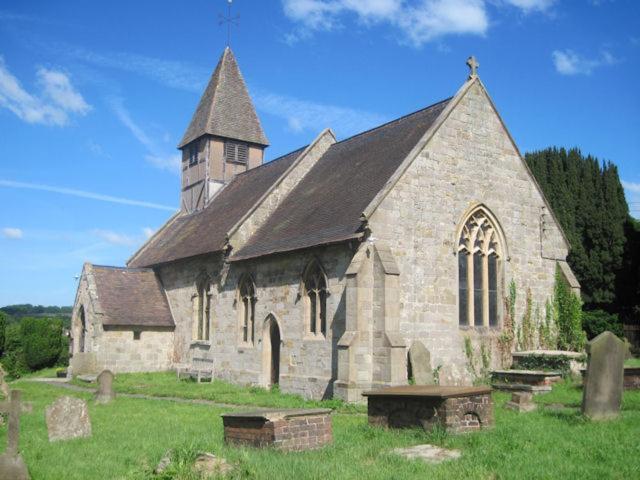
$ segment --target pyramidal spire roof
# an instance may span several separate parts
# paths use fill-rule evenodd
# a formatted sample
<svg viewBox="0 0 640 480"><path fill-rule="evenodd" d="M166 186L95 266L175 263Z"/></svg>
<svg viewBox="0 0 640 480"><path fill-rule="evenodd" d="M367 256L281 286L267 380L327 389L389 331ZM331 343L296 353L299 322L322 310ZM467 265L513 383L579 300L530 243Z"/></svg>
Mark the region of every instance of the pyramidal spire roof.
<svg viewBox="0 0 640 480"><path fill-rule="evenodd" d="M268 141L264 133L232 50L226 47L210 80L205 90L189 125L178 147L180 148L203 135L209 134L248 142L266 146Z"/></svg>

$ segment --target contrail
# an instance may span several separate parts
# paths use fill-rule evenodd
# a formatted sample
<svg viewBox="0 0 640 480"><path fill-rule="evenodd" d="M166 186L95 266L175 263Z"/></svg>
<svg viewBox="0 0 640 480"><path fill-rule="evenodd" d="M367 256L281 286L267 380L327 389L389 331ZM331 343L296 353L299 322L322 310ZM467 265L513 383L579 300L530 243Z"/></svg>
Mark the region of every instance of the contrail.
<svg viewBox="0 0 640 480"><path fill-rule="evenodd" d="M163 210L175 212L176 208L149 202L135 200L96 193L80 190L66 188L47 185L13 181L0 179L0 187L28 189L52 192L61 194L74 196L107 202L133 206Z"/></svg>

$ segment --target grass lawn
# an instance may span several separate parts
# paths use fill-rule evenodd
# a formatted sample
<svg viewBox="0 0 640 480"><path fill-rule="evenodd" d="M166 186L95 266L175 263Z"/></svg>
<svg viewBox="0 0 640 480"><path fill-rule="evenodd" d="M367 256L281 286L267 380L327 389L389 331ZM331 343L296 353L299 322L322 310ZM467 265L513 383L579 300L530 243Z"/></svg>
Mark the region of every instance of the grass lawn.
<svg viewBox="0 0 640 480"><path fill-rule="evenodd" d="M258 387L245 387L218 380L211 382L198 383L192 380L177 380L175 372L160 372L158 373L142 373L120 374L116 375L114 383L115 392L141 394L162 397L177 397L187 399L203 399L221 403L240 405L249 405L274 408L316 408L320 407L331 408L343 413L366 412L366 407L345 403L337 399L319 401L307 400L298 395L281 393L276 390L269 390ZM80 386L87 386L86 382L75 379L73 383Z"/></svg>
<svg viewBox="0 0 640 480"><path fill-rule="evenodd" d="M632 367L640 367L640 358L632 358L625 361L625 366Z"/></svg>
<svg viewBox="0 0 640 480"><path fill-rule="evenodd" d="M616 478L640 478L640 392L626 392L620 420L597 423L584 420L579 414L581 390L568 383L557 386L552 393L535 398L539 404L562 403L567 407L556 410L541 408L536 412L520 414L501 408L509 395L494 393L496 425L492 430L462 435L426 434L419 429L396 431L369 427L365 415L333 414L334 444L318 451L286 454L275 451L225 447L223 440L222 423L219 416L225 409L202 405L120 397L108 405L89 404L93 430L93 438L53 443L48 443L44 415L44 407L60 395L69 394L90 400L90 394L64 391L57 387L22 380L14 383L12 388L20 388L26 401L34 402L33 413L21 416L21 449L34 480L110 479L152 479L151 471L167 449L175 449L184 457L192 456L197 451L210 451L236 465L235 477L257 479L408 479L415 478L531 479L568 478L593 479ZM406 460L388 453L393 447L430 443L463 450L461 459L436 466ZM259 391L256 396L261 404L268 398L283 397L282 404L288 406L289 397L272 392L264 398ZM187 470L178 468L176 472L163 478L195 479ZM6 426L0 429L0 448L5 448ZM242 397L247 405L252 394L250 389L241 389ZM119 375L119 382L133 381L134 376ZM153 388L159 393L161 386L147 385L147 391ZM184 384L187 389L204 387L199 385ZM171 386L170 396L175 395L176 386ZM119 389L127 387L120 382ZM165 378L160 375L149 378Z"/></svg>

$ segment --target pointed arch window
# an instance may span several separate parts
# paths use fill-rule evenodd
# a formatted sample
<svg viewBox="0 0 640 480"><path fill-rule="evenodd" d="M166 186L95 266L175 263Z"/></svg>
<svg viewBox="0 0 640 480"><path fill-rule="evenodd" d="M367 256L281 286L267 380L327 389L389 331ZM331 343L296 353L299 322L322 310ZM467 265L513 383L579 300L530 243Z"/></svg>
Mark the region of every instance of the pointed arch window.
<svg viewBox="0 0 640 480"><path fill-rule="evenodd" d="M211 290L211 283L210 278L206 277L200 279L196 285L196 293L193 297L193 339L199 341L210 341L211 319L211 308L212 310L211 299L212 295Z"/></svg>
<svg viewBox="0 0 640 480"><path fill-rule="evenodd" d="M326 336L327 323L326 316L327 282L326 277L319 263L314 260L307 266L303 279L304 303L306 334L312 336Z"/></svg>
<svg viewBox="0 0 640 480"><path fill-rule="evenodd" d="M238 291L240 330L241 330L240 334L241 342L247 344L254 344L254 326L256 297L255 290L255 286L253 281L249 275L245 275L239 280Z"/></svg>
<svg viewBox="0 0 640 480"><path fill-rule="evenodd" d="M500 324L499 300L500 296L502 253L501 237L495 224L484 209L479 208L470 215L465 222L461 232L458 244L459 304L459 326L488 326L495 327Z"/></svg>

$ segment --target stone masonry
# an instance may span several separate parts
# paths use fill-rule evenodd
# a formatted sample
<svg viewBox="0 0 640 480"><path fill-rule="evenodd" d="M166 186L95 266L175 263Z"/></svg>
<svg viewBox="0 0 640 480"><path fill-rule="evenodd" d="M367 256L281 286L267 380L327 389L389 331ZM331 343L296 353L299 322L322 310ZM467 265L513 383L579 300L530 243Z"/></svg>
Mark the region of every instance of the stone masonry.
<svg viewBox="0 0 640 480"><path fill-rule="evenodd" d="M319 448L332 442L332 425L330 415L331 409L312 409L308 410L284 410L230 413L222 415L224 427L224 437L226 443L259 447L271 446L284 451L299 451Z"/></svg>

